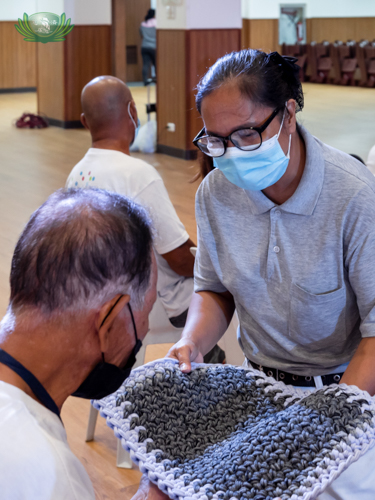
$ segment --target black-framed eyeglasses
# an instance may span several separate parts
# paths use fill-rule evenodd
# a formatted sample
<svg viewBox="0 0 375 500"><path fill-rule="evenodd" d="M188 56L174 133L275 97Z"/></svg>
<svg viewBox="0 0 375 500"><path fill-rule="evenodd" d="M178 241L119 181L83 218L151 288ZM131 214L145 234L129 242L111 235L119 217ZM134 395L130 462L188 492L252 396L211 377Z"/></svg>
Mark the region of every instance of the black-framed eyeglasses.
<svg viewBox="0 0 375 500"><path fill-rule="evenodd" d="M224 155L226 151L229 139L238 149L246 151L252 151L258 149L262 143L262 134L279 112L281 108L277 107L261 127L251 127L241 128L234 131L226 137L216 136L218 135L205 135L205 129L203 128L193 140L193 144L201 150L205 154L212 157L219 157Z"/></svg>

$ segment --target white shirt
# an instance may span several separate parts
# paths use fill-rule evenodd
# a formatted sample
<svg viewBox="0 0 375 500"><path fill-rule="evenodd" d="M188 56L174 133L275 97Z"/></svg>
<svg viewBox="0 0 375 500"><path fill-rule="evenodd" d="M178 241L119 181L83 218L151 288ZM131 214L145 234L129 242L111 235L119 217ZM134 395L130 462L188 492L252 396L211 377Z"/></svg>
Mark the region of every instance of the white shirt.
<svg viewBox="0 0 375 500"><path fill-rule="evenodd" d="M193 291L193 279L180 276L172 270L162 255L176 249L188 240L189 236L180 220L170 200L162 179L154 167L145 162L118 151L94 148L90 148L83 159L74 167L67 180L66 187L70 188L79 187L88 187L104 189L130 197L148 210L155 228L154 245L158 267L158 282L157 287L159 295L169 318L177 316L188 309Z"/></svg>
<svg viewBox="0 0 375 500"><path fill-rule="evenodd" d="M371 173L375 175L375 144L371 149L369 153L366 165L371 172Z"/></svg>
<svg viewBox="0 0 375 500"><path fill-rule="evenodd" d="M0 382L0 498L10 500L28 500L32 499L45 500L94 500L95 496L92 484L83 466L69 448L66 433L61 421L55 414L40 404L18 388L5 382Z"/></svg>

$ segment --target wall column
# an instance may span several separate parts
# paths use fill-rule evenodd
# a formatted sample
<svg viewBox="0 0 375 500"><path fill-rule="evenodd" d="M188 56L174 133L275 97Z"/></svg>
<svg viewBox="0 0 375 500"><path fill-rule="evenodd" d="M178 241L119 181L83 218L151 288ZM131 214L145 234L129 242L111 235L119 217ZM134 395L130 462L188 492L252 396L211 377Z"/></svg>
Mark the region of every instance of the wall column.
<svg viewBox="0 0 375 500"><path fill-rule="evenodd" d="M38 112L46 115L49 119L51 124L67 128L79 127L81 110L80 97L83 86L96 76L112 74L111 49L111 0L61 0L61 12L54 12L60 16L64 11L74 26L72 32L67 35L65 41L61 42L37 43L37 78Z"/></svg>
<svg viewBox="0 0 375 500"><path fill-rule="evenodd" d="M220 57L230 52L240 50L242 21L241 16L241 0L158 0L157 5L157 94L158 152L186 159L196 158L196 149L191 142L202 126L202 121L195 107L194 97L196 85L209 67ZM168 122L174 124L175 130L167 129Z"/></svg>

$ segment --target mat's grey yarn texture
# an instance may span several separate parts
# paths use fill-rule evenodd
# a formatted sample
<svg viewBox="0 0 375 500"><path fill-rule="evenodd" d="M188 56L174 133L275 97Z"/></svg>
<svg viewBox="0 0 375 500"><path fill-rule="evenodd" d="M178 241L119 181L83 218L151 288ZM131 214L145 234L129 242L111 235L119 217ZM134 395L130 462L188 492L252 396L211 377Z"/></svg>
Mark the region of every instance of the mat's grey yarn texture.
<svg viewBox="0 0 375 500"><path fill-rule="evenodd" d="M164 359L139 367L116 393L93 404L107 420L109 425L144 473L173 499L216 500L272 500L279 497L283 500L310 500L315 498L354 461L375 444L375 404L368 394L352 387L334 385L307 393L275 381L258 371L225 365L193 365L193 372L185 375L179 370L177 361Z"/></svg>

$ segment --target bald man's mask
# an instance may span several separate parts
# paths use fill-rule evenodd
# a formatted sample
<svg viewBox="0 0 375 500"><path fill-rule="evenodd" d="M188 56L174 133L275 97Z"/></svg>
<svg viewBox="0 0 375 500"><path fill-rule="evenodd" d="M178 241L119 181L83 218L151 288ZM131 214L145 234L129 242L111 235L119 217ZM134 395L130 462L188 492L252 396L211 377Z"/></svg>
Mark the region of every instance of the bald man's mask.
<svg viewBox="0 0 375 500"><path fill-rule="evenodd" d="M138 126L136 123L130 111L131 101L130 101L128 105L128 113L131 120L134 126L135 130L134 137L131 143L131 145L133 144L138 134L140 126L140 122L138 118Z"/></svg>

